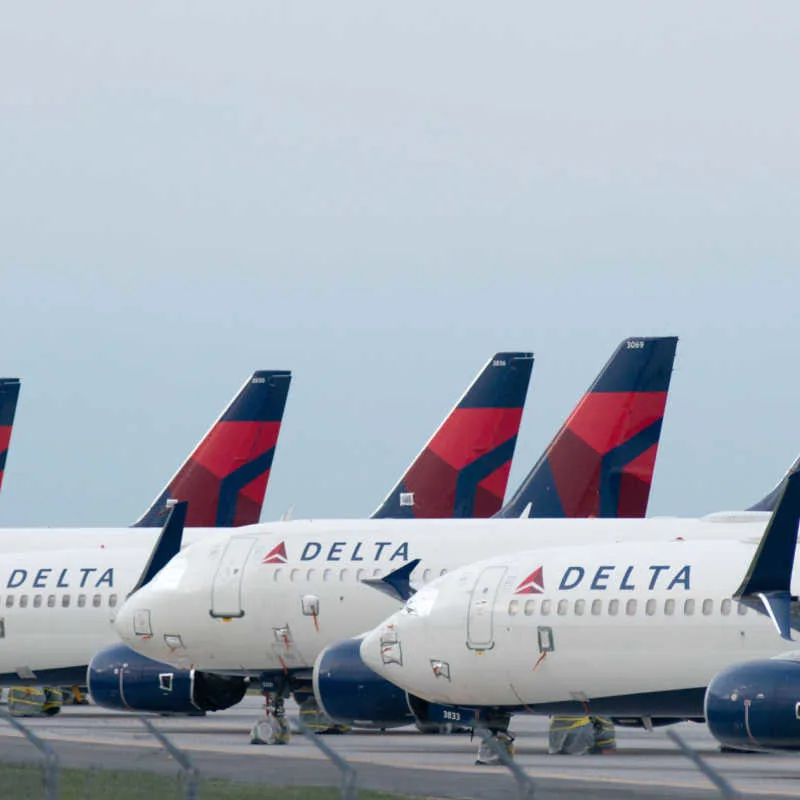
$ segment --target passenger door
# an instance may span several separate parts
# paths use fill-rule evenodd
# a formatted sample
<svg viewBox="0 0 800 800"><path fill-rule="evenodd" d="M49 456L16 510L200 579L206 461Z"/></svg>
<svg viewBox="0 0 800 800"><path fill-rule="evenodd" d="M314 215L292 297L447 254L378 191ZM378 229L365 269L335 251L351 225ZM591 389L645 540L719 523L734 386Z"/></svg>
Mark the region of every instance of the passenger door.
<svg viewBox="0 0 800 800"><path fill-rule="evenodd" d="M493 626L493 616L496 599L501 583L508 569L503 566L490 566L482 570L477 579L470 598L467 621L467 648L474 650L487 650L494 647Z"/></svg>
<svg viewBox="0 0 800 800"><path fill-rule="evenodd" d="M223 617L228 618L244 616L241 597L242 580L246 563L256 541L256 537L235 537L230 539L222 554L213 580L211 598L211 606L210 613L212 617Z"/></svg>

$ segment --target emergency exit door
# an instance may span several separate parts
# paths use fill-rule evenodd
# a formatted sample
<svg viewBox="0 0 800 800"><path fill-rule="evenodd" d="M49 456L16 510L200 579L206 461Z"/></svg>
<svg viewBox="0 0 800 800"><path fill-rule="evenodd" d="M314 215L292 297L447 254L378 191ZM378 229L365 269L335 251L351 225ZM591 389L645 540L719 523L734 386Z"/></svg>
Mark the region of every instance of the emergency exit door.
<svg viewBox="0 0 800 800"><path fill-rule="evenodd" d="M214 617L244 617L241 594L243 576L245 565L256 540L252 537L239 537L230 539L222 554L213 580L210 615Z"/></svg>
<svg viewBox="0 0 800 800"><path fill-rule="evenodd" d="M475 650L484 650L491 649L494 645L493 630L493 620L495 601L502 580L507 570L502 566L492 566L482 570L478 577L470 598L467 622L467 648Z"/></svg>

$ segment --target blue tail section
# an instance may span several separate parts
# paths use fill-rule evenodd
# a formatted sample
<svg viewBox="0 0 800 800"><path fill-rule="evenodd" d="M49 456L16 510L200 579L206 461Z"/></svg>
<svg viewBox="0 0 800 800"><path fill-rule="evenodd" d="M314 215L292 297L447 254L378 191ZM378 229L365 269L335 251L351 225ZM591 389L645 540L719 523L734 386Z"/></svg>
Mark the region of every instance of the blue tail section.
<svg viewBox="0 0 800 800"><path fill-rule="evenodd" d="M21 383L18 378L2 378L0 382L0 487L2 485L15 415Z"/></svg>
<svg viewBox="0 0 800 800"><path fill-rule="evenodd" d="M502 506L533 365L533 354L524 352L500 352L491 358L382 504L373 514L371 518L445 518L490 517Z"/></svg>
<svg viewBox="0 0 800 800"><path fill-rule="evenodd" d="M646 512L677 343L676 337L633 337L621 343L515 494L496 516L501 517L643 517Z"/></svg>
<svg viewBox="0 0 800 800"><path fill-rule="evenodd" d="M185 501L189 503L186 521L186 527L229 527L258 523L281 426L291 378L289 370L271 371L261 370L252 375L149 509L135 524L142 527L159 527L163 525L170 501Z"/></svg>

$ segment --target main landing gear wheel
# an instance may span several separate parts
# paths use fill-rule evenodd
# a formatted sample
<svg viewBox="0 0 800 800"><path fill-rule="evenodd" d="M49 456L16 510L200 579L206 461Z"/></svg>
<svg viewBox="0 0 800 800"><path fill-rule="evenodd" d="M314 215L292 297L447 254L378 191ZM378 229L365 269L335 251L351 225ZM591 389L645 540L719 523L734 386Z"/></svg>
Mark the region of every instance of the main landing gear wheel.
<svg viewBox="0 0 800 800"><path fill-rule="evenodd" d="M287 745L291 739L291 731L288 723L285 718L285 707L283 687L279 687L274 693L264 692L265 700L265 717L257 721L251 729L250 738L250 744L269 745Z"/></svg>

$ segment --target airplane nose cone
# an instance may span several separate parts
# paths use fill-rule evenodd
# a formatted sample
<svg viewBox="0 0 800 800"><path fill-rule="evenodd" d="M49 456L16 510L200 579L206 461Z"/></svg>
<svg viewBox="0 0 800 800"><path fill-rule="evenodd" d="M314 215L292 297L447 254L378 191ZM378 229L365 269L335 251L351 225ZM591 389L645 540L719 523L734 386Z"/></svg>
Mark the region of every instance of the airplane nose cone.
<svg viewBox="0 0 800 800"><path fill-rule="evenodd" d="M379 675L383 675L383 665L380 654L380 631L376 628L366 635L363 639L360 646L360 654L362 659L367 666Z"/></svg>

